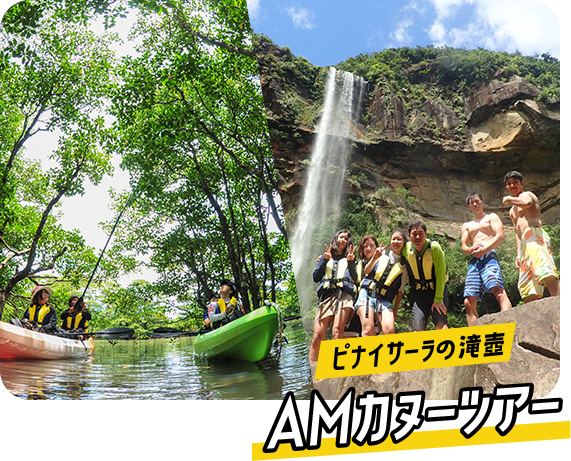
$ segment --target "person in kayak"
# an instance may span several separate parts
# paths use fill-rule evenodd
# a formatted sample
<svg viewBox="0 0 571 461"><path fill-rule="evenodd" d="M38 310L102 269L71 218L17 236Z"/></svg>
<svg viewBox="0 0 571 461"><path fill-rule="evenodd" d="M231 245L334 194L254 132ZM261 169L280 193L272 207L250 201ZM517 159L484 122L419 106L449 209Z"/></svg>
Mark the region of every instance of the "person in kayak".
<svg viewBox="0 0 571 461"><path fill-rule="evenodd" d="M220 299L211 301L208 310L208 316L213 329L216 329L246 314L240 301L236 296L237 292L234 283L228 279L224 279L221 283L220 292Z"/></svg>
<svg viewBox="0 0 571 461"><path fill-rule="evenodd" d="M24 313L23 320L25 327L37 331L51 334L57 331L57 313L54 307L47 303L52 295L52 288L45 286L36 286L33 290L31 296L31 304Z"/></svg>
<svg viewBox="0 0 571 461"><path fill-rule="evenodd" d="M209 308L210 304L215 303L217 302L219 298L218 294L214 293L210 293L206 298L207 302L206 308L204 309L203 316L203 325L200 331L204 332L211 331L212 329L212 325L209 316Z"/></svg>
<svg viewBox="0 0 571 461"><path fill-rule="evenodd" d="M353 308L353 297L355 289L354 282L357 277L353 244L350 231L342 228L333 238L329 247L325 244L325 253L320 257L313 275L314 282L319 284L317 292L319 299L314 325L314 333L309 354L309 360L313 362L317 361L321 342L325 339L328 326L333 322L332 333L333 339L342 339L344 335L344 329Z"/></svg>
<svg viewBox="0 0 571 461"><path fill-rule="evenodd" d="M76 296L71 296L68 301L69 309L65 310L61 313L62 324L61 327L68 332L81 333L87 332L88 328L88 323L92 318L92 317L85 304L84 300Z"/></svg>

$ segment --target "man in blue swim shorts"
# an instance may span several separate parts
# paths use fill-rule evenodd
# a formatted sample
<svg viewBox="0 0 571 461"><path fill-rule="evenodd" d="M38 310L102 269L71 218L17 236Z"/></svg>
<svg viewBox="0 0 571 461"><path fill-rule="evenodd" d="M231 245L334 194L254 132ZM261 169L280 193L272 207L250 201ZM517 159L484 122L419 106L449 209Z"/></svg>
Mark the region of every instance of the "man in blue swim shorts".
<svg viewBox="0 0 571 461"><path fill-rule="evenodd" d="M468 326L473 326L478 319L477 306L478 301L482 299L486 291L492 292L496 298L502 311L511 309L512 305L505 291L500 267L495 249L504 241L503 223L495 213L486 214L483 210L484 202L481 194L474 192L467 197L466 202L474 215L474 220L464 223L462 229L462 249L465 254L472 256L469 266L465 284L464 301Z"/></svg>

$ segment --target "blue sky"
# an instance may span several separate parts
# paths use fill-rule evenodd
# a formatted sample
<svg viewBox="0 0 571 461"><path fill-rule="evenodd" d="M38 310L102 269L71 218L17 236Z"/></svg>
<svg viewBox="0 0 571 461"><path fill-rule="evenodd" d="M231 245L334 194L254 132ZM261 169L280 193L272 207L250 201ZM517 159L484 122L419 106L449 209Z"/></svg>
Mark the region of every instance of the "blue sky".
<svg viewBox="0 0 571 461"><path fill-rule="evenodd" d="M267 36L280 46L289 46L295 55L306 57L313 64L323 66L336 64L358 54L382 50L386 48L406 46L446 45L461 48L482 48L512 52L519 51L525 55L548 53L559 58L560 54L559 22L556 13L548 5L556 9L564 2L552 0L544 2L535 0L410 0L398 1L376 0L247 0L253 29Z"/></svg>

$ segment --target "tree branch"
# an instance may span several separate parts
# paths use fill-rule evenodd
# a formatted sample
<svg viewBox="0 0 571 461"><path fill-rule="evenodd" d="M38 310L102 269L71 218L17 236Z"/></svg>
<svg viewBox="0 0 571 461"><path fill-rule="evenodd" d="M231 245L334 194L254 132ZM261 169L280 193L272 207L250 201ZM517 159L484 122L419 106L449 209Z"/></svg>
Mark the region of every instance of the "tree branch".
<svg viewBox="0 0 571 461"><path fill-rule="evenodd" d="M175 12L172 17L184 31L210 45L222 48L233 53L253 58L256 56L253 50L245 49L236 47L209 37L191 28L184 19L180 18L177 12Z"/></svg>

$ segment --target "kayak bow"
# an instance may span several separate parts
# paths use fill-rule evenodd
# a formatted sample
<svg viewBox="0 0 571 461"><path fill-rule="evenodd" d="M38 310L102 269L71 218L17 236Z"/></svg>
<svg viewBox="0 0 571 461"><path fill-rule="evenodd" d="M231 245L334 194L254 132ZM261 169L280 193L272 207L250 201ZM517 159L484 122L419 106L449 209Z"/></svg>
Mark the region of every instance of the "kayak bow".
<svg viewBox="0 0 571 461"><path fill-rule="evenodd" d="M202 357L210 359L235 359L256 362L264 359L269 353L275 336L278 330L278 313L275 307L270 305L261 307L215 330L196 337L194 344L194 352Z"/></svg>
<svg viewBox="0 0 571 461"><path fill-rule="evenodd" d="M62 359L79 357L84 356L92 351L95 346L93 339L90 338L84 341L60 337L37 332L25 329L15 325L0 321L0 360L13 359Z"/></svg>

